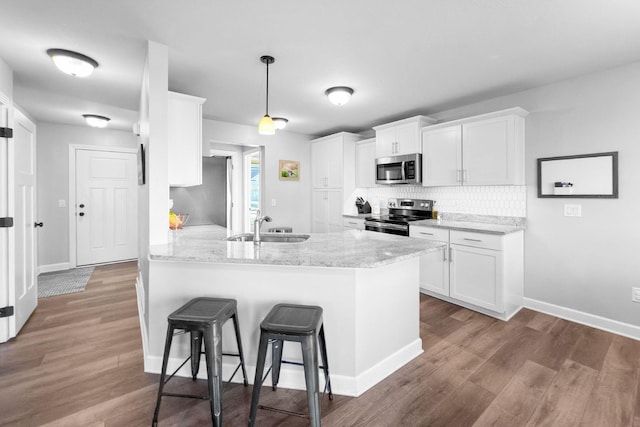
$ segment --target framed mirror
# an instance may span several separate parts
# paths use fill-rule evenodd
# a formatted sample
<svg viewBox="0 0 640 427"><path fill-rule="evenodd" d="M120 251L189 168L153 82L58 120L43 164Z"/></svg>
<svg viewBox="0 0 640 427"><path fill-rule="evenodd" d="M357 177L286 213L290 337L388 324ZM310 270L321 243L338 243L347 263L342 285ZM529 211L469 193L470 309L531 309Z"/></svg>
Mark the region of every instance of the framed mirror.
<svg viewBox="0 0 640 427"><path fill-rule="evenodd" d="M576 198L618 198L618 152L601 153L543 158L537 159L538 173L538 198L553 197Z"/></svg>

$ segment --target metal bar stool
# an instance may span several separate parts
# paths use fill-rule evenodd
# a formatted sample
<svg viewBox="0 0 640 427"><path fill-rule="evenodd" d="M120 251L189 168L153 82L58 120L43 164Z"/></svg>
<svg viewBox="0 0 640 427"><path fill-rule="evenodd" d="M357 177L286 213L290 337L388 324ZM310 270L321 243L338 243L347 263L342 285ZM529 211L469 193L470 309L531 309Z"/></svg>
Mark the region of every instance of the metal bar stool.
<svg viewBox="0 0 640 427"><path fill-rule="evenodd" d="M162 396L193 398L205 400L210 400L213 426L222 426L222 394L224 390L222 376L222 356L232 356L239 357L239 362L227 384L232 380L239 368L242 368L245 388L247 384L247 376L246 372L237 312L237 302L233 299L209 298L202 297L193 299L169 315L162 367L157 399L153 421L153 426L157 426L161 400ZM191 373L195 382L199 369L201 354L205 354L207 368L208 388L208 395L194 395L164 392L164 387L187 362L191 359ZM171 345L175 330L182 330L182 333L190 332L191 344L191 355L165 380L167 367ZM222 326L229 318L233 319L238 350L238 353L222 353ZM206 350L202 351L202 341Z"/></svg>
<svg viewBox="0 0 640 427"><path fill-rule="evenodd" d="M254 426L258 407L286 414L309 418L311 426L317 427L321 425L319 398L319 378L318 369L322 369L325 377L325 389L329 394L329 399L333 401L329 372L324 330L322 318L322 307L314 306L287 304L276 304L260 324L261 330L249 422L250 427ZM281 363L299 365L304 367L309 413L305 414L259 405L260 389L269 372L263 377L264 366L269 342L272 344L272 365L270 369L272 374L272 387L275 391L279 380ZM282 353L284 341L300 342L302 349L303 363L282 360ZM320 350L323 365L319 367L318 360L318 346Z"/></svg>

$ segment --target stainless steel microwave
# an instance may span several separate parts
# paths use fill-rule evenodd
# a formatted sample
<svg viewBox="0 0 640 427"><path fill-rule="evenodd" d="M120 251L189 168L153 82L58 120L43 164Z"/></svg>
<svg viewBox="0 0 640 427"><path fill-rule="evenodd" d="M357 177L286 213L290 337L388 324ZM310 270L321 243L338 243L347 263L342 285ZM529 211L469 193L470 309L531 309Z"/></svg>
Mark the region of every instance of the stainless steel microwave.
<svg viewBox="0 0 640 427"><path fill-rule="evenodd" d="M416 153L407 155L378 158L376 160L376 184L419 184L422 182L421 175L421 154Z"/></svg>

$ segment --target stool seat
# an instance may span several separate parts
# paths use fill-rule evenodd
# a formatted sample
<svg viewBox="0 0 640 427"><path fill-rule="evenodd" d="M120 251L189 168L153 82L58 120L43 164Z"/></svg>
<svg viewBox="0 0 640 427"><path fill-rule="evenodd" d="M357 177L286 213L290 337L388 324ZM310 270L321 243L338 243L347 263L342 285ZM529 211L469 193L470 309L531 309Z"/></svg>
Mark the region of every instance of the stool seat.
<svg viewBox="0 0 640 427"><path fill-rule="evenodd" d="M290 304L282 303L274 306L261 323L260 328L261 332L251 404L249 422L250 427L255 424L258 407L282 413L309 418L311 427L320 427L321 421L319 399L319 379L318 370L323 369L325 380L325 388L329 394L329 400L333 399L329 374L328 362L323 322L322 317L323 309L318 306ZM272 388L276 390L280 375L281 364L285 363L304 366L304 371L309 411L308 415L277 408L258 406L260 389L264 380L263 374L268 344L272 344L272 364L271 368ZM301 346L303 363L282 360L284 341L300 342ZM323 366L318 365L318 350L320 350Z"/></svg>
<svg viewBox="0 0 640 427"><path fill-rule="evenodd" d="M297 335L311 335L316 333L319 329L322 323L322 317L323 311L321 307L317 306L305 306L289 304L276 304L273 308L261 323L261 330L268 332Z"/></svg>
<svg viewBox="0 0 640 427"><path fill-rule="evenodd" d="M222 395L223 391L222 368L222 356L234 356L239 358L239 362L228 383L241 367L243 373L244 385L248 386L237 312L237 301L233 299L201 297L191 300L176 310L168 316L168 324L160 382L153 422L153 426L157 425L162 396L194 398L210 401L213 426L222 426ZM208 394L204 396L165 392L164 387L183 366L190 360L192 377L195 382L200 366L200 359L202 354L206 355ZM191 355L165 380L172 341L176 329L190 333ZM222 326L229 319L233 320L238 350L238 353L222 353ZM203 343L205 349L203 354L202 349Z"/></svg>

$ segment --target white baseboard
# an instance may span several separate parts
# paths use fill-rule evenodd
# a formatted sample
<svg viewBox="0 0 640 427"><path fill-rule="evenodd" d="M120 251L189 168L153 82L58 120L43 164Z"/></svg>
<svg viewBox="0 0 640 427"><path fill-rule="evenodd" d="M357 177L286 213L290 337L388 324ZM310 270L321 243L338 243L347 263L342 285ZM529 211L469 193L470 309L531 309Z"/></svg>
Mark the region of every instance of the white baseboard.
<svg viewBox="0 0 640 427"><path fill-rule="evenodd" d="M533 310L585 325L637 340L640 340L640 326L625 323L584 312L532 299L528 298L524 298L524 303L525 307Z"/></svg>
<svg viewBox="0 0 640 427"><path fill-rule="evenodd" d="M356 377L352 377L330 373L333 394L357 397L422 353L422 340L418 339L411 343ZM300 390L306 389L303 371L301 367L293 367L282 364L278 387ZM162 357L156 356L147 356L145 351L145 372L160 374L162 365ZM223 377L226 382L237 365L236 358L227 358L223 363ZM184 360L171 357L168 362L167 373L174 372ZM245 364L249 384L253 384L255 376L255 366ZM186 364L175 375L184 377L191 378L190 364ZM207 379L204 358L201 362L201 368L197 378ZM240 370L233 379L233 383L241 383L243 378ZM322 391L324 387L324 376L320 373L319 378L320 382L319 387ZM270 376L263 384L271 384ZM265 372L269 367L265 365ZM331 360L328 364L331 368Z"/></svg>
<svg viewBox="0 0 640 427"><path fill-rule="evenodd" d="M38 274L57 271L67 270L72 268L70 262L53 264L46 265L42 265L38 266L37 270L37 274Z"/></svg>

